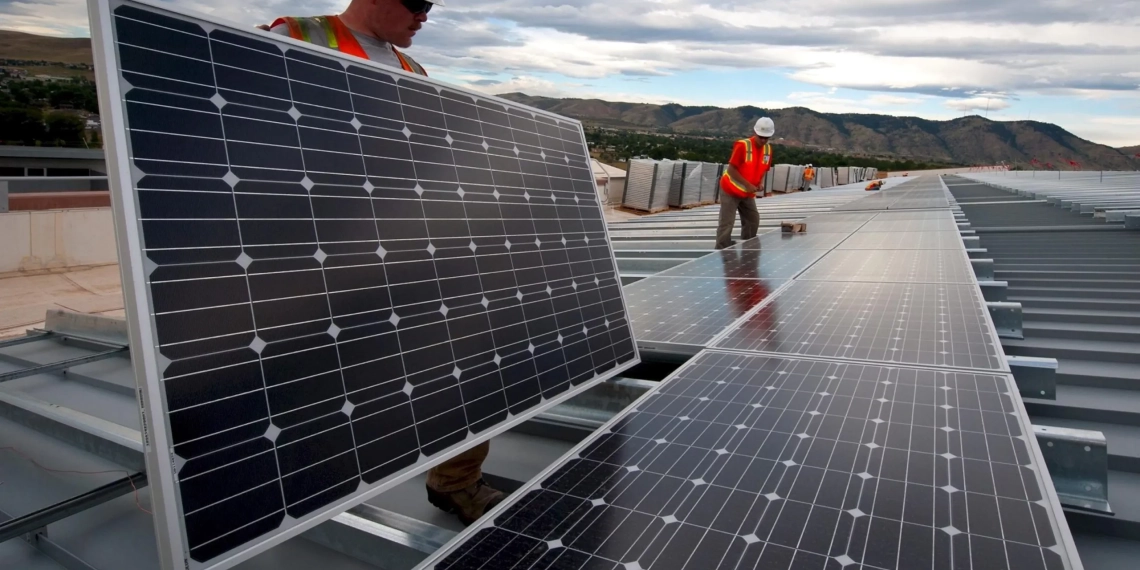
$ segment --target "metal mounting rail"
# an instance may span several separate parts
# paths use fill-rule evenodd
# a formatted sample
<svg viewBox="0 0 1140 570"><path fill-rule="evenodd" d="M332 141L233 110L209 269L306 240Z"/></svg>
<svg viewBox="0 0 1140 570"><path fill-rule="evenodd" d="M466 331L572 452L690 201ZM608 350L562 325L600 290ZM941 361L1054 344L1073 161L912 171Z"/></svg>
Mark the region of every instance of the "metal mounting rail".
<svg viewBox="0 0 1140 570"><path fill-rule="evenodd" d="M135 473L82 494L25 515L0 523L0 543L30 533L34 533L50 524L132 492L147 485L146 473Z"/></svg>
<svg viewBox="0 0 1140 570"><path fill-rule="evenodd" d="M15 338L3 341L0 341L0 349L12 347L39 341L54 336L55 333L48 331L29 333L27 336Z"/></svg>
<svg viewBox="0 0 1140 570"><path fill-rule="evenodd" d="M108 359L128 352L129 348L123 347L90 355L32 367L0 374L0 383L32 376L65 370L72 367Z"/></svg>

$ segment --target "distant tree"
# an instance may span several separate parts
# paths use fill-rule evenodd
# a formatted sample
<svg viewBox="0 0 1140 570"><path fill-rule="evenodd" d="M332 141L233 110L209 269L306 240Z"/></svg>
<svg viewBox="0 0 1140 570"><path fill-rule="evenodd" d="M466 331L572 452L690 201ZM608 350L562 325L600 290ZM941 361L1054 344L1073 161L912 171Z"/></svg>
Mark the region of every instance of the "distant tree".
<svg viewBox="0 0 1140 570"><path fill-rule="evenodd" d="M81 118L72 114L63 112L51 112L46 115L44 122L47 130L46 139L56 146L66 146L81 145L85 140L85 134L86 122Z"/></svg>
<svg viewBox="0 0 1140 570"><path fill-rule="evenodd" d="M42 140L45 134L43 114L39 109L18 107L0 108L0 140L7 142L28 145L33 145L38 141Z"/></svg>

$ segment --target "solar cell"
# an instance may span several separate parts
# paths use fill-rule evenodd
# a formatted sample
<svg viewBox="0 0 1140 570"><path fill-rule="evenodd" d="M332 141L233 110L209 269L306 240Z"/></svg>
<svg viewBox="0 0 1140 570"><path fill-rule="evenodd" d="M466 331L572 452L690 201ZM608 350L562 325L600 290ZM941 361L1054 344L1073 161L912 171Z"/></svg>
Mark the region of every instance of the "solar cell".
<svg viewBox="0 0 1140 570"><path fill-rule="evenodd" d="M864 233L895 232L920 232L924 231L947 232L959 231L957 225L947 211L947 218L927 220L900 220L877 218L863 225L858 231Z"/></svg>
<svg viewBox="0 0 1140 570"><path fill-rule="evenodd" d="M849 236L850 232L829 232L816 231L816 226L809 222L807 233L788 233L776 231L766 233L741 243L734 247L738 249L762 249L770 251L787 249L791 250L798 249L830 250L835 247Z"/></svg>
<svg viewBox="0 0 1140 570"><path fill-rule="evenodd" d="M1010 376L823 362L706 351L572 452L533 483L422 566L442 570L474 568L652 570L764 568L972 569L1055 570L1074 567L1072 541L1056 503L1034 439L1022 417Z"/></svg>
<svg viewBox="0 0 1140 570"><path fill-rule="evenodd" d="M658 274L661 277L718 277L738 279L754 279L791 278L796 276L825 254L827 250L793 249L768 249L763 247L758 249L732 248L717 251L692 261L682 264Z"/></svg>
<svg viewBox="0 0 1140 570"><path fill-rule="evenodd" d="M784 289L765 306L729 331L712 345L718 348L748 351L987 370L1005 370L1004 359L993 337L985 308L975 285L940 284L795 281Z"/></svg>
<svg viewBox="0 0 1140 570"><path fill-rule="evenodd" d="M956 283L971 284L975 282L974 274L962 248L955 250L835 250L829 253L798 278L804 280L933 283Z"/></svg>
<svg viewBox="0 0 1140 570"><path fill-rule="evenodd" d="M146 413L149 467L164 568L204 568L231 564L339 512L464 447L470 446L636 362L636 352L581 129L577 122L268 34L137 2L92 2L97 61L121 238L133 344Z"/></svg>
<svg viewBox="0 0 1140 570"><path fill-rule="evenodd" d="M949 250L960 250L964 247L961 232L903 232L858 232L852 235L839 245L837 249L846 250L850 249L869 250L924 250L928 249Z"/></svg>
<svg viewBox="0 0 1140 570"><path fill-rule="evenodd" d="M878 214L874 213L859 212L847 213L828 212L830 213L815 214L805 219L806 222L862 222L869 221L874 218Z"/></svg>
<svg viewBox="0 0 1140 570"><path fill-rule="evenodd" d="M941 210L937 211L924 211L902 212L883 212L876 215L874 219L877 221L882 221L893 222L897 221L932 220L953 220L953 214L946 210Z"/></svg>
<svg viewBox="0 0 1140 570"><path fill-rule="evenodd" d="M770 297L786 281L776 280L673 277L675 278L653 277L628 285L625 292L634 335L643 350L659 344L684 345L702 348L749 311Z"/></svg>

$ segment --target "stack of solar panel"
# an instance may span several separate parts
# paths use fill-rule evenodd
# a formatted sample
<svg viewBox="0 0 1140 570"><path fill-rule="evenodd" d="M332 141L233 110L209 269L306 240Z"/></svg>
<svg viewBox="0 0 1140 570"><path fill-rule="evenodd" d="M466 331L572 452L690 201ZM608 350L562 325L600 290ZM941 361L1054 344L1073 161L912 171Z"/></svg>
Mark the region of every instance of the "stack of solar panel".
<svg viewBox="0 0 1140 570"><path fill-rule="evenodd" d="M704 162L701 167L701 186L699 202L702 206L714 203L719 192L719 184L720 176L723 168L722 164Z"/></svg>
<svg viewBox="0 0 1140 570"><path fill-rule="evenodd" d="M831 167L816 167L816 185L822 188L830 188L835 186L837 176L836 169Z"/></svg>
<svg viewBox="0 0 1140 570"><path fill-rule="evenodd" d="M684 161L679 163L678 162L681 176L680 185L678 190L676 202L671 202L669 206L685 208L697 206L701 204L701 194L702 188L704 163L698 162Z"/></svg>
<svg viewBox="0 0 1140 570"><path fill-rule="evenodd" d="M665 334L713 335L711 345L424 565L436 569L486 568L543 569L864 569L971 568L1058 570L1081 568L1072 540L971 269L950 208L919 212L868 211L817 215L808 219L810 232L801 236L770 234L683 266L657 282L676 281L672 288L633 294L633 298L661 297L655 321L676 327ZM767 278L800 263L774 256L799 241L824 250L773 290ZM730 320L732 308L762 296L736 323L716 334L715 320ZM685 312L690 293L699 296L700 312Z"/></svg>
<svg viewBox="0 0 1140 570"><path fill-rule="evenodd" d="M672 170L668 169L669 177L665 185L661 185L659 174L662 168L657 161L649 160L630 160L625 190L622 200L623 207L650 212L662 211L668 208L668 186L671 182Z"/></svg>
<svg viewBox="0 0 1140 570"><path fill-rule="evenodd" d="M667 206L674 207L680 207L681 201L681 193L684 182L687 163L683 161L664 160L659 163L659 175L663 181L667 184L668 191L667 200ZM671 177L666 180L663 174L667 171Z"/></svg>

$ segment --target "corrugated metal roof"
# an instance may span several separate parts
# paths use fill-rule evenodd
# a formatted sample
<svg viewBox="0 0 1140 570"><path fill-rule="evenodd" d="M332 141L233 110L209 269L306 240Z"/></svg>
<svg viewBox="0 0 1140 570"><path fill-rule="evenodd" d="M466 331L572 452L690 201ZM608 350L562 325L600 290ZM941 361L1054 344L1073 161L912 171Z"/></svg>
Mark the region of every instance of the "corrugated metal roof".
<svg viewBox="0 0 1140 570"><path fill-rule="evenodd" d="M1016 202L1014 194L991 187L955 185L952 189L995 261L998 278L1010 282L1010 298L1025 305L1025 341L1004 341L1007 353L1051 355L1061 361L1057 401L1026 400L1031 417L1043 424L1103 431L1110 441L1110 498L1116 517L1071 511L1067 512L1086 568L1135 568L1140 549L1140 463L1140 356L1140 232L1126 232L1117 223L1113 228L1023 197L1015 216L991 213L988 202ZM609 225L623 281L637 280L711 251L719 207L714 206L619 221ZM56 405L55 413L85 412L101 416L107 427L124 432L130 448L139 431L130 385L122 383L126 359L118 358L8 383L0 388L0 398L12 393ZM155 557L151 518L138 510L132 497L124 496L53 525L51 538L96 568L145 568ZM46 476L17 455L0 455L5 484L0 486L0 506L17 515L87 490L116 477ZM513 432L497 439L485 472L526 480L570 445L556 437ZM0 445L34 450L39 461L66 468L93 471L118 468L106 458L107 450L80 449L0 417ZM859 186L779 196L759 201L763 231L776 231L780 221L802 219L866 195ZM370 568L343 554L300 538L240 565L243 569L320 567L329 570ZM419 477L371 501L375 507L411 519L434 533L456 529L456 522L426 505ZM46 340L37 346L0 350L0 372L20 365L18 361L39 362L92 353L92 347ZM19 540L0 544L0 567L59 569L64 567ZM1075 228L1064 232L1031 230L1038 222ZM660 378L667 369L632 372L634 377ZM1009 227L1012 219L1027 222L1013 231L993 232L994 227ZM623 407L621 400L608 397L609 412Z"/></svg>
<svg viewBox="0 0 1140 570"><path fill-rule="evenodd" d="M1140 233L1089 214L1082 215L1032 196L1018 196L1013 189L1019 186L1017 178L965 175L949 186L995 265L995 279L1008 282L1008 300L1023 304L1024 340L1002 339L1006 354L1054 358L1059 362L1056 400L1025 399L1026 407L1034 424L1104 432L1109 446L1109 498L1115 517L1069 509L1065 511L1086 568L1134 568L1140 553L1140 320ZM1034 188L1095 190L1099 181L1092 175L1051 180L1030 179ZM1010 188L968 183L969 179L991 180Z"/></svg>

